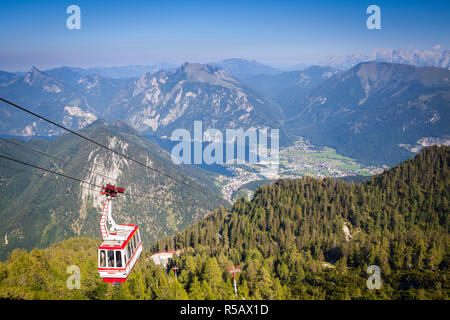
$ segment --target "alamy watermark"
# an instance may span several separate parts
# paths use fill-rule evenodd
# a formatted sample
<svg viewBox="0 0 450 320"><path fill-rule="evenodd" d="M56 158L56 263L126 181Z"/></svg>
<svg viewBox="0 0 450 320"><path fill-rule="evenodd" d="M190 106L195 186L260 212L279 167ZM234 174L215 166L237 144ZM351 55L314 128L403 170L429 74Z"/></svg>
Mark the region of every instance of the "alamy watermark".
<svg viewBox="0 0 450 320"><path fill-rule="evenodd" d="M381 29L381 10L379 6L377 5L371 5L367 7L366 12L368 14L372 14L367 18L366 23L366 25L369 30L372 30L377 29L377 30Z"/></svg>
<svg viewBox="0 0 450 320"><path fill-rule="evenodd" d="M176 164L228 164L247 164L260 165L262 170L278 171L279 165L279 129L271 129L269 134L268 128L261 129L251 128L245 130L241 128L226 129L224 134L219 129L209 128L203 132L203 125L202 121L194 121L193 136L187 129L177 129L172 132L171 141L180 141L172 148L171 155L172 161ZM268 145L270 136L270 147Z"/></svg>
<svg viewBox="0 0 450 320"><path fill-rule="evenodd" d="M380 289L381 287L381 274L380 267L376 265L372 265L367 268L366 273L371 274L369 277L366 282L367 288L370 290L376 289Z"/></svg>
<svg viewBox="0 0 450 320"><path fill-rule="evenodd" d="M366 13L371 15L366 19L366 25L368 29L372 30L377 29L377 30L381 29L381 8L377 5L371 5L366 8ZM69 30L81 29L81 8L77 5L71 5L66 8L66 13L71 15L66 19L66 25Z"/></svg>
<svg viewBox="0 0 450 320"><path fill-rule="evenodd" d="M71 5L67 7L66 12L66 13L71 15L66 19L66 25L69 30L77 29L81 29L81 10L79 6L75 5Z"/></svg>
<svg viewBox="0 0 450 320"><path fill-rule="evenodd" d="M71 274L68 278L66 284L68 289L71 290L76 289L80 289L81 287L81 272L79 267L75 265L71 265L67 268L66 273Z"/></svg>

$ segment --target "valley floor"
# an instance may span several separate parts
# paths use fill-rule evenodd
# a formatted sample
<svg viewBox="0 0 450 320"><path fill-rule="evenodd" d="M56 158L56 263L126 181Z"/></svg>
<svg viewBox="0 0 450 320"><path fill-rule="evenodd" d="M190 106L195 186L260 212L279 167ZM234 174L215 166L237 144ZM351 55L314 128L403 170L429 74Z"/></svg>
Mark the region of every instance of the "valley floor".
<svg viewBox="0 0 450 320"><path fill-rule="evenodd" d="M301 137L294 145L280 149L280 158L278 170L268 170L264 165L230 165L226 167L235 173L233 177L229 177L221 175L216 179L216 183L220 187L225 198L229 201L233 201L238 196L246 195L250 196L259 185L269 183L274 180L284 178L298 179L306 175L312 176L317 178L326 177L338 178L356 176L368 177L383 172L387 167L366 166L357 162L357 161L339 154L334 149L327 147L322 148L312 145Z"/></svg>

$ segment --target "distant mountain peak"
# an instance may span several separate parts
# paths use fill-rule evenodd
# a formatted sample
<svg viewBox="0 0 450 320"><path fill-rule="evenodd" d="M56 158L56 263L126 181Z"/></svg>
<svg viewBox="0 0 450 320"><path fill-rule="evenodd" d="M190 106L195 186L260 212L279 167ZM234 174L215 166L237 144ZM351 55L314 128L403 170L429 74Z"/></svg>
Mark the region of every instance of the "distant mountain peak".
<svg viewBox="0 0 450 320"><path fill-rule="evenodd" d="M117 132L123 132L130 133L138 136L138 132L128 124L121 120L116 120L112 122L109 122L103 119L96 119L96 120L89 124L84 127L83 129L112 129Z"/></svg>
<svg viewBox="0 0 450 320"><path fill-rule="evenodd" d="M90 124L85 127L87 128L102 127L106 127L110 124L108 122L103 119L98 119L94 121Z"/></svg>
<svg viewBox="0 0 450 320"><path fill-rule="evenodd" d="M136 130L125 122L121 120L116 120L111 124L115 127L123 131L137 135L139 134Z"/></svg>
<svg viewBox="0 0 450 320"><path fill-rule="evenodd" d="M401 83L412 82L422 85L425 87L439 87L443 86L448 87L449 81L449 70L442 68L430 66L421 67L399 63L392 63L380 61L369 61L365 62L361 62L350 69L339 74L339 77L346 78L350 75L354 75L360 78L362 82L369 85L368 81L374 84L376 80L378 86L383 85L392 85L394 82L401 86Z"/></svg>
<svg viewBox="0 0 450 320"><path fill-rule="evenodd" d="M329 57L319 64L332 66L342 70L348 69L362 62L369 61L374 61L394 63L414 65L415 66L433 66L445 68L450 68L450 50L443 51L427 50L420 50L415 48L411 49L397 49L379 48L373 50L370 54L357 53L341 56Z"/></svg>
<svg viewBox="0 0 450 320"><path fill-rule="evenodd" d="M30 69L30 72L40 72L40 71L36 66L32 66Z"/></svg>
<svg viewBox="0 0 450 320"><path fill-rule="evenodd" d="M253 59L236 58L230 58L222 61L222 62L229 63L237 63L246 62L251 63L262 64Z"/></svg>
<svg viewBox="0 0 450 320"><path fill-rule="evenodd" d="M66 66L62 66L56 68L45 70L44 72L48 75L61 81L71 83L76 82L84 75L83 70L83 69L78 68L74 68Z"/></svg>
<svg viewBox="0 0 450 320"><path fill-rule="evenodd" d="M249 60L241 58L232 58L217 62L211 64L217 66L225 70L231 74L235 75L248 74L277 74L281 73L281 71L270 66L261 63L255 60Z"/></svg>
<svg viewBox="0 0 450 320"><path fill-rule="evenodd" d="M222 69L210 64L206 64L194 63L185 62L185 63L181 65L180 70L188 74L203 73L213 74Z"/></svg>
<svg viewBox="0 0 450 320"><path fill-rule="evenodd" d="M33 65L27 73L26 72L25 78L27 81L33 77L40 76L46 76L45 73L44 73L36 67L34 66Z"/></svg>
<svg viewBox="0 0 450 320"><path fill-rule="evenodd" d="M207 83L214 85L219 85L230 88L239 86L240 82L234 78L225 70L217 66L210 64L190 63L186 62L178 69L174 72L184 73L188 80L196 82Z"/></svg>
<svg viewBox="0 0 450 320"><path fill-rule="evenodd" d="M30 71L26 73L22 81L32 87L40 87L44 91L50 93L59 93L63 91L63 87L60 82L38 69L37 67L33 66Z"/></svg>

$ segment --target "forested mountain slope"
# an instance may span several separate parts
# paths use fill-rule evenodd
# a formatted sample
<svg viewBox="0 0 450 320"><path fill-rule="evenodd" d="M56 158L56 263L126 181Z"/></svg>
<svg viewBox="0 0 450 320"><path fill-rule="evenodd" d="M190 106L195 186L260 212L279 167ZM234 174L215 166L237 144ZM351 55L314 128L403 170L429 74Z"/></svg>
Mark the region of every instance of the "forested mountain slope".
<svg viewBox="0 0 450 320"><path fill-rule="evenodd" d="M402 163L365 183L348 183L337 180L306 177L299 180L281 180L258 189L252 201L238 200L230 211L223 208L174 236L160 240L151 250L184 249L183 254L170 262L181 267L177 280L171 271L166 277L163 269L154 265L146 252L125 285L109 289L94 276L96 263L95 242L74 239L65 242L67 255L78 257L52 267L51 258L62 243L45 250L35 250L29 254L19 250L13 252L6 263L0 265L0 297L30 298L51 291L51 297L72 298L76 294L81 298L133 298L166 299L170 298L213 299L233 299L232 278L227 272L227 266L239 264L242 272L238 275L238 298L280 299L449 299L449 217L450 179L449 174L450 148L433 146L423 150L415 158ZM68 292L62 284L51 286L48 279L62 273L71 261L82 264L82 273L86 283L78 293ZM382 285L380 290L369 290L365 284L369 276L366 272L368 265L379 265L381 273ZM89 246L85 260L77 256L77 240ZM31 277L42 279L37 287ZM42 272L35 272L37 264Z"/></svg>
<svg viewBox="0 0 450 320"><path fill-rule="evenodd" d="M374 264L380 266L385 285L376 295L386 298L441 297L448 295L448 285L444 288L449 266L449 219L450 179L449 174L450 148L433 146L424 150L413 159L407 161L373 178L367 183L350 184L342 181L327 179L321 180L308 177L298 180L284 180L259 188L251 202L241 200L236 202L231 212L221 210L172 238L160 241L157 250L176 248L195 248L177 264L188 273L192 272L191 281L196 273L188 265L199 265L208 255L218 259L223 271L226 263L242 264L241 285L245 281L251 296L263 298L275 298L283 287L282 296L292 298L318 298L371 296L366 287L366 267Z"/></svg>
<svg viewBox="0 0 450 320"><path fill-rule="evenodd" d="M214 173L205 174L201 169L173 164L168 153L162 150L155 144L141 137L131 128L121 122L109 123L98 120L80 132L84 135L100 143L120 152L176 179L176 181L128 160L71 134L61 136L51 141L45 141L36 139L27 141L0 139L0 154L19 160L100 186L112 184L124 187L125 192L137 196L123 196L114 201L113 213L117 223L131 223L140 225L143 239L149 244L158 239L181 230L226 202L220 200L219 192L214 188ZM0 221L0 232L2 239L7 236L8 244L0 246L0 260L6 259L8 252L15 248L44 248L55 242L73 237L88 236L100 238L99 220L105 197L100 194L100 189L4 159L0 159ZM35 152L29 148L54 156L54 159Z"/></svg>

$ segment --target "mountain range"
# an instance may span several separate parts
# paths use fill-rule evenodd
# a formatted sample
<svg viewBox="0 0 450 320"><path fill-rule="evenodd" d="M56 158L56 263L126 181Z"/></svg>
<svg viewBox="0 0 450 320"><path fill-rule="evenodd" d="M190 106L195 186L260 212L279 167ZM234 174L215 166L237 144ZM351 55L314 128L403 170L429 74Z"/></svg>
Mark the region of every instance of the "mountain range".
<svg viewBox="0 0 450 320"><path fill-rule="evenodd" d="M222 69L211 65L185 63L179 68L173 71L162 70L152 73L145 73L140 78L120 79L105 78L97 75L82 75L70 68L64 67L43 72L34 67L23 76L6 73L1 73L1 78L6 80L0 84L0 95L19 104L25 105L33 111L66 125L73 129L79 129L99 118L110 120L121 119L143 134L170 135L174 128L184 128L189 130L193 125L194 119L203 121L204 125L218 128L233 127L241 128L276 126L276 120L280 118L281 111L277 105L267 101L259 94L243 87L241 82ZM0 133L11 135L39 136L59 134L55 129L23 115L2 104L1 108Z"/></svg>
<svg viewBox="0 0 450 320"><path fill-rule="evenodd" d="M317 86L299 101L297 110L294 116L288 120L286 125L296 134L309 138L313 144L333 146L339 152L368 163L383 163L392 165L410 156L410 150L404 146L419 145L424 141L438 140L445 144L450 143L450 70L436 67L415 67L407 65L378 62L369 62L360 64L348 70L334 75Z"/></svg>
<svg viewBox="0 0 450 320"><path fill-rule="evenodd" d="M175 178L171 179L53 127L4 103L0 103L0 134L33 138L27 141L20 139L0 139L0 154L98 185L109 183L125 187L126 194L114 201L114 217L118 223L139 224L144 243L153 251L183 249L184 255L171 261L181 267L182 272L169 289L163 288L166 275L144 254L129 282L119 289L108 289L99 281L92 281L79 293L80 298L129 297L143 296L150 298L185 297L229 300L234 296L224 267L241 262L240 298L268 299L427 298L449 298L445 280L449 265L448 240L449 148L433 146L421 151L415 158L397 165L425 147L435 144L450 145L450 72L445 51L440 56L399 51L376 53L374 61L364 62L367 57L355 56L333 65L312 66L300 71L283 72L252 61L232 59L210 64L185 63L180 66L153 70L134 76L140 67L91 73L78 68L63 67L42 71L35 67L23 74L0 72L0 96L12 101ZM0 297L41 297L64 297L74 295L65 291L64 275L68 256L58 265L58 255L76 256L84 271L95 275L95 240L74 239L40 250L64 239L81 237L100 238L98 222L103 199L97 188L0 158L0 236L6 240L0 248L0 267ZM204 128L281 128L283 148L301 137L316 146L331 146L341 154L368 164L396 166L361 183L306 177L296 180L278 180L268 186L259 187L250 201L238 199L230 210L216 185L217 175L194 166L175 165L167 152L143 136L166 139L178 128L191 130L195 120L202 120ZM367 265L382 266L385 287L379 294L367 290L365 284ZM89 257L79 257L81 246ZM41 140L34 136L47 136L51 139ZM48 269L47 253L53 267ZM434 281L423 281L422 274ZM122 76L129 71L133 77Z"/></svg>
<svg viewBox="0 0 450 320"><path fill-rule="evenodd" d="M418 67L410 65L375 61L360 63L345 71L326 66L311 66L301 71L277 72L267 69L256 62L239 59L230 59L220 63L231 72L212 64L185 63L173 70L161 70L145 73L138 78L115 79L96 75L79 73L77 69L64 67L42 71L34 67L23 76L0 71L0 96L75 130L80 129L98 119L113 121L120 119L142 134L167 139L175 129L182 128L192 132L194 120L203 120L203 128L216 128L222 131L228 128L279 128L281 132L281 146L287 146L301 136L311 140L314 145L334 147L341 153L367 163L391 165L409 157L421 147L435 143L448 144L449 71L445 68L435 67ZM61 134L56 128L1 103L0 108L0 134L14 136L51 136ZM382 148L385 152L378 152Z"/></svg>
<svg viewBox="0 0 450 320"><path fill-rule="evenodd" d="M140 79L133 83L133 90L132 95L127 102L113 106L107 110L108 114L124 119L140 132L145 133L155 133L159 136L169 136L174 129L183 128L192 131L194 120L202 120L204 128L209 127L221 129L228 128L277 127L277 121L280 117L281 111L276 104L270 103L257 93L246 89L241 82L222 69L211 65L185 63L178 69L172 72L163 70L153 73L144 74Z"/></svg>
<svg viewBox="0 0 450 320"><path fill-rule="evenodd" d="M349 54L349 55L329 57L323 61L318 63L317 65L333 67L342 70L346 70L362 62L374 61L405 64L417 66L431 66L440 67L448 69L450 68L450 50L439 51L435 50L403 49L393 49L381 48L373 50L370 54L358 53Z"/></svg>
<svg viewBox="0 0 450 320"><path fill-rule="evenodd" d="M143 74L149 72L153 72L164 69L167 70L171 70L176 69L178 65L171 63L164 62L160 62L149 65L134 65L122 66L100 67L85 68L75 67L64 67L65 70L69 69L81 75L98 75L102 77L109 78L117 79L134 78L139 77ZM45 73L52 74L53 71L58 72L60 68L54 68L52 69L44 70ZM23 76L28 72L15 72L16 75Z"/></svg>

